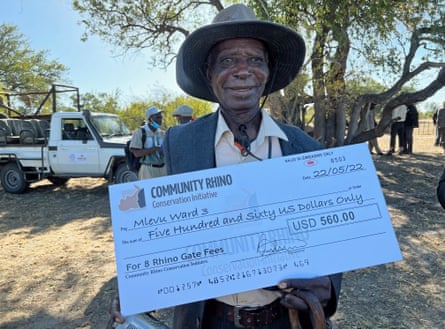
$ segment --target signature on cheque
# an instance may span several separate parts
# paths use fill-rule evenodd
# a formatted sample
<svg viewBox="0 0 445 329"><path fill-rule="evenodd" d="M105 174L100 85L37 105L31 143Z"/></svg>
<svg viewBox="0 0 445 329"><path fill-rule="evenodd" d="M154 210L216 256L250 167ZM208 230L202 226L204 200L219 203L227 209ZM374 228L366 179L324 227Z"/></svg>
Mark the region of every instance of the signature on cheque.
<svg viewBox="0 0 445 329"><path fill-rule="evenodd" d="M288 254L297 253L303 251L305 246L306 246L306 242L302 240L298 239L286 239L268 240L265 234L262 234L260 237L257 248L257 252L263 256L280 253L290 253Z"/></svg>

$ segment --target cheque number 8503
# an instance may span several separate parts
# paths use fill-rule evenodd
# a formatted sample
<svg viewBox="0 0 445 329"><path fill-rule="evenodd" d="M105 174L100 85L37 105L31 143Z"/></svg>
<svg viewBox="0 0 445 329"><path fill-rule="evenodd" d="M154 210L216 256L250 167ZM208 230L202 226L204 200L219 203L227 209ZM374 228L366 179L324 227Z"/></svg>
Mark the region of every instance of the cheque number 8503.
<svg viewBox="0 0 445 329"><path fill-rule="evenodd" d="M345 211L345 212L321 216L320 217L320 221L321 225L329 225L334 224L343 223L355 220L355 213L352 211Z"/></svg>

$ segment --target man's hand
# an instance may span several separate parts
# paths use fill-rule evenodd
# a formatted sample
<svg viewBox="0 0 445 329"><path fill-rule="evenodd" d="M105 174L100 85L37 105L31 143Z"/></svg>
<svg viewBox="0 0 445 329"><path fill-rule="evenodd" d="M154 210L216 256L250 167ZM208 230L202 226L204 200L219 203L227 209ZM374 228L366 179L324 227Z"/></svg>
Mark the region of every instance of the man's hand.
<svg viewBox="0 0 445 329"><path fill-rule="evenodd" d="M284 280L279 283L278 287L286 291L282 299L282 303L285 307L299 310L304 311L308 311L308 306L305 301L301 298L296 295L298 295L297 290L303 290L311 292L319 301L322 306L326 306L329 301L331 297L331 281L329 277L325 276L312 279L292 279Z"/></svg>

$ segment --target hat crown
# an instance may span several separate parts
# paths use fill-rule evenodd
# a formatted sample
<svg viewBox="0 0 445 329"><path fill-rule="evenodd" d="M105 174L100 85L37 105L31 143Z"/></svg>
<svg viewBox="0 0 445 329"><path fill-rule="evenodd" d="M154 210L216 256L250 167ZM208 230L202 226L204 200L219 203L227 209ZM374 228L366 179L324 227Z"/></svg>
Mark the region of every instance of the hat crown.
<svg viewBox="0 0 445 329"><path fill-rule="evenodd" d="M259 40L265 44L268 52L271 77L267 82L263 94L265 96L286 86L294 79L303 63L305 55L305 42L296 31L284 25L258 19L250 8L242 4L235 4L224 9L217 14L211 24L205 25L192 32L184 41L179 50L176 63L176 80L181 89L192 96L214 102L219 102L211 87L206 73L208 69L207 59L212 48L218 43L224 40L249 38Z"/></svg>
<svg viewBox="0 0 445 329"><path fill-rule="evenodd" d="M215 17L212 23L232 22L241 21L247 21L258 20L253 11L248 7L242 4L237 4L229 7L219 12Z"/></svg>
<svg viewBox="0 0 445 329"><path fill-rule="evenodd" d="M154 106L150 106L146 111L146 117L148 120L151 116L161 112L163 112L163 111L158 109L158 108Z"/></svg>
<svg viewBox="0 0 445 329"><path fill-rule="evenodd" d="M192 116L193 112L192 108L186 105L182 105L176 109L173 113L173 116Z"/></svg>

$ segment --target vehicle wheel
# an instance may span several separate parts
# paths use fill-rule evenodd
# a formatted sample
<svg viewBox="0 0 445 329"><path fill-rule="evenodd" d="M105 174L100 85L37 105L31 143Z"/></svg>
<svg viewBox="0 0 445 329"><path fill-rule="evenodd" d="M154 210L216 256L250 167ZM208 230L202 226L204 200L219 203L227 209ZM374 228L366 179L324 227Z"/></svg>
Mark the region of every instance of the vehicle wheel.
<svg viewBox="0 0 445 329"><path fill-rule="evenodd" d="M0 173L0 177L1 181L4 191L9 193L18 194L23 193L29 185L25 178L24 172L20 169L16 163L7 163L2 169Z"/></svg>
<svg viewBox="0 0 445 329"><path fill-rule="evenodd" d="M130 182L139 180L137 174L129 169L126 163L121 163L117 168L115 172L115 182L116 184Z"/></svg>
<svg viewBox="0 0 445 329"><path fill-rule="evenodd" d="M70 178L60 177L47 177L48 180L53 184L57 186L61 186L67 183L69 179Z"/></svg>

